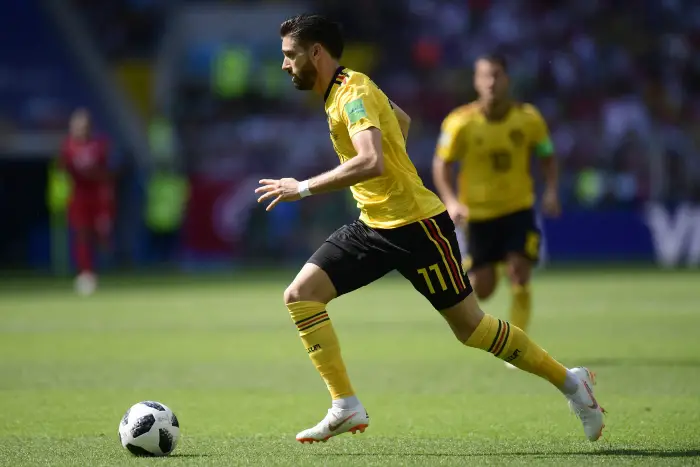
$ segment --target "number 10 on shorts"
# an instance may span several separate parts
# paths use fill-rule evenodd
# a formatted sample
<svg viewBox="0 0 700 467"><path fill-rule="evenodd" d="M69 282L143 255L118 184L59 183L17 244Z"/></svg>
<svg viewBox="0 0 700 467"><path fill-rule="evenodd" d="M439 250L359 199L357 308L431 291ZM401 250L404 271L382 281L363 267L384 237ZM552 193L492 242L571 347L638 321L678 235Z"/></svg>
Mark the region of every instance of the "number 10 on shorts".
<svg viewBox="0 0 700 467"><path fill-rule="evenodd" d="M438 263L432 265L427 268L421 268L416 271L424 277L427 286L431 294L435 294L435 289L432 282L431 278L430 271L434 272L443 291L447 291L447 286L439 267Z"/></svg>

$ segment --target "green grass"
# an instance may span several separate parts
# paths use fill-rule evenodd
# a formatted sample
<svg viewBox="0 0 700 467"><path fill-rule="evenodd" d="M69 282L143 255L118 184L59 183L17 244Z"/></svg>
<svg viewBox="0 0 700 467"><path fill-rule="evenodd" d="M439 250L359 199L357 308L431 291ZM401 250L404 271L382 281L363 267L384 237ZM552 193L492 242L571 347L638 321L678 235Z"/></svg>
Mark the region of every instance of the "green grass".
<svg viewBox="0 0 700 467"><path fill-rule="evenodd" d="M280 298L286 282L293 274L236 278L106 279L98 295L85 299L74 296L69 283L35 280L4 281L0 287L0 465L17 467L27 465L379 465L594 464L687 465L700 462L700 274L618 271L604 273L586 272L543 273L534 283L536 309L530 335L565 365L588 364L598 375L597 396L609 413L604 438L595 444L585 440L579 423L556 390L535 376L506 369L502 363L487 354L459 345L437 313L402 279L390 277L333 303L330 308L354 386L371 415L371 426L363 436L339 436L322 445L298 445L293 438L296 432L317 422L330 404L325 387L308 360ZM145 398L161 401L177 412L184 433L174 455L163 459L134 458L118 444L117 425L126 408ZM483 307L496 316L507 316L508 295L505 288Z"/></svg>

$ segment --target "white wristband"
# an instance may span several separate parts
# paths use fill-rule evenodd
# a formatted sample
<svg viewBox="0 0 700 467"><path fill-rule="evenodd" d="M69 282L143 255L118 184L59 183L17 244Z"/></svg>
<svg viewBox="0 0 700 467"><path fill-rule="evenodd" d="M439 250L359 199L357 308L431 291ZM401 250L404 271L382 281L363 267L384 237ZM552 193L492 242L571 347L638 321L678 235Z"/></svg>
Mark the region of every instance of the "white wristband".
<svg viewBox="0 0 700 467"><path fill-rule="evenodd" d="M298 188L298 192L302 198L309 196L312 194L309 188L309 181L307 180L303 180L305 181L300 182Z"/></svg>

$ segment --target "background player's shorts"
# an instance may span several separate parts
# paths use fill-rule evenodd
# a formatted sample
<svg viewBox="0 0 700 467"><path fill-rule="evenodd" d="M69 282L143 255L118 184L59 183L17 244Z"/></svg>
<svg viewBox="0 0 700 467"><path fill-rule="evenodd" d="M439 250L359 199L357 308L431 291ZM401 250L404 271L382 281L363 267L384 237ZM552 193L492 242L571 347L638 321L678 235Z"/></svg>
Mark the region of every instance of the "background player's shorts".
<svg viewBox="0 0 700 467"><path fill-rule="evenodd" d="M539 256L541 233L536 221L534 209L528 209L519 211L500 217L483 221L469 221L467 228L467 240L471 269L476 269L484 265L497 263L503 261L508 253L519 253L536 264L539 260Z"/></svg>
<svg viewBox="0 0 700 467"><path fill-rule="evenodd" d="M73 199L69 206L69 223L72 228L78 230L88 230L97 233L98 235L107 237L111 234L114 216L114 208L111 202L105 201Z"/></svg>
<svg viewBox="0 0 700 467"><path fill-rule="evenodd" d="M339 296L360 288L377 280L393 270L397 270L438 310L443 310L459 303L473 291L460 263L460 255L454 225L447 213L443 212L437 216L394 229L374 229L358 220L342 227L332 234L307 262L317 265L328 274Z"/></svg>

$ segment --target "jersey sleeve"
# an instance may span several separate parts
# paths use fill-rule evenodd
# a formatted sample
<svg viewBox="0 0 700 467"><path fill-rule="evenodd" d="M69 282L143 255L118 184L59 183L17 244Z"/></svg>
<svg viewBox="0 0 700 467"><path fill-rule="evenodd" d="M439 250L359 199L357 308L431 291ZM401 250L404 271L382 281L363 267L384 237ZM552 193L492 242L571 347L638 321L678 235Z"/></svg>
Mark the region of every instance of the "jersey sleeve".
<svg viewBox="0 0 700 467"><path fill-rule="evenodd" d="M364 84L347 87L339 98L338 105L341 118L348 130L350 138L361 131L373 127L381 130L380 121L380 102L377 95L378 91L372 89L368 86ZM388 101L384 104L388 106Z"/></svg>
<svg viewBox="0 0 700 467"><path fill-rule="evenodd" d="M463 121L455 115L449 115L442 123L440 133L436 147L436 156L447 162L454 162L462 158L466 150L464 143L465 139L462 136L465 130L465 125Z"/></svg>
<svg viewBox="0 0 700 467"><path fill-rule="evenodd" d="M532 136L531 136L535 152L538 157L549 157L553 155L554 149L549 133L548 127L543 117L537 109L533 106L529 106L529 110L532 116L532 124L531 126Z"/></svg>

